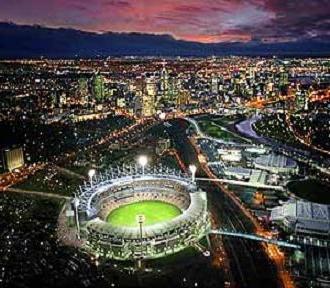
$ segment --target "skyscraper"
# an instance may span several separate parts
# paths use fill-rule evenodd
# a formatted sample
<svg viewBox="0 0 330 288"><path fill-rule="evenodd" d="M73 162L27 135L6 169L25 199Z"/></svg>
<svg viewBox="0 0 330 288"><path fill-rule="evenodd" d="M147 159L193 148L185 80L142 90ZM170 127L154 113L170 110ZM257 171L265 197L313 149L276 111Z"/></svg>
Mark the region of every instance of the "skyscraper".
<svg viewBox="0 0 330 288"><path fill-rule="evenodd" d="M157 84L154 78L153 77L149 77L145 79L145 86L142 93L142 116L147 117L154 115L156 111L155 107L156 101L157 88Z"/></svg>
<svg viewBox="0 0 330 288"><path fill-rule="evenodd" d="M211 79L211 93L214 94L218 94L219 92L219 81L218 76L217 78L214 74Z"/></svg>
<svg viewBox="0 0 330 288"><path fill-rule="evenodd" d="M88 100L88 93L89 95L88 86L88 82L86 78L79 78L78 83L78 88L77 95L80 102L81 103L83 104L87 102Z"/></svg>
<svg viewBox="0 0 330 288"><path fill-rule="evenodd" d="M105 89L104 78L102 75L98 74L95 74L92 80L92 94L94 98L98 101L100 101L104 99L105 95Z"/></svg>

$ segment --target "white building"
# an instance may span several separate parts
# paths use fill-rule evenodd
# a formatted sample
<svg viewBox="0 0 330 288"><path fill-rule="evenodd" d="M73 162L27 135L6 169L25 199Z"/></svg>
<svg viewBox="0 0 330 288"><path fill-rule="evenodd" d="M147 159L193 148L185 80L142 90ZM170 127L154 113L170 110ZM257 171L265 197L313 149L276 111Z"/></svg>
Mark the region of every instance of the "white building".
<svg viewBox="0 0 330 288"><path fill-rule="evenodd" d="M293 202L288 202L282 205L275 208L271 211L271 220L280 224L284 226L287 230L292 231L296 233L313 234L326 235L330 235L330 205L325 205L297 200Z"/></svg>
<svg viewBox="0 0 330 288"><path fill-rule="evenodd" d="M298 167L297 163L293 159L286 157L282 155L272 153L270 154L260 156L255 159L254 164L255 168L263 170L268 171L275 174L294 174L298 173Z"/></svg>
<svg viewBox="0 0 330 288"><path fill-rule="evenodd" d="M226 162L240 162L242 159L242 154L241 150L237 149L218 149L218 153L219 153L221 159Z"/></svg>

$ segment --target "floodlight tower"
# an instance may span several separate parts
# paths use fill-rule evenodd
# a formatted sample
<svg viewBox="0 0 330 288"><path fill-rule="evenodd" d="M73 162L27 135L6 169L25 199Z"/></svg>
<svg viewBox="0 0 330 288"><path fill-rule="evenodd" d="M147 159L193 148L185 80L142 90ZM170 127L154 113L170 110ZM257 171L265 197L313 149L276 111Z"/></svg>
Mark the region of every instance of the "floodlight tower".
<svg viewBox="0 0 330 288"><path fill-rule="evenodd" d="M75 214L75 217L77 229L77 238L80 239L80 226L79 222L78 207L80 203L79 198L75 195L73 202Z"/></svg>
<svg viewBox="0 0 330 288"><path fill-rule="evenodd" d="M197 167L196 166L192 164L193 165L189 165L189 169L191 173L192 177L192 182L195 182L195 177L197 169Z"/></svg>
<svg viewBox="0 0 330 288"><path fill-rule="evenodd" d="M136 220L139 225L140 229L140 242L141 256L139 260L138 261L138 266L140 269L142 265L141 261L143 257L142 251L143 249L143 238L142 227L145 221L145 215L141 214L140 214L136 216Z"/></svg>
<svg viewBox="0 0 330 288"><path fill-rule="evenodd" d="M159 114L159 119L163 121L166 119L166 114L167 113L163 112Z"/></svg>
<svg viewBox="0 0 330 288"><path fill-rule="evenodd" d="M147 156L143 155L141 155L138 159L138 163L141 165L142 169L142 173L144 176L145 172L145 166L147 165L148 161L148 160Z"/></svg>
<svg viewBox="0 0 330 288"><path fill-rule="evenodd" d="M88 172L88 174L90 182L90 186L93 187L93 178L96 173L96 170L94 169L90 169Z"/></svg>

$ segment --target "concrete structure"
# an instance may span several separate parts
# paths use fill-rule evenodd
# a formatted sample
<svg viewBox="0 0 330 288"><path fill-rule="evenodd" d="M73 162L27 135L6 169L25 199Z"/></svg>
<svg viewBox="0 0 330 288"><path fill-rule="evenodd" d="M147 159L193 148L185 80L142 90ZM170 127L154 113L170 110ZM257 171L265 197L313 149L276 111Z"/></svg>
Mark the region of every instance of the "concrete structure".
<svg viewBox="0 0 330 288"><path fill-rule="evenodd" d="M155 151L157 155L161 155L163 152L171 147L171 140L169 139L160 139L158 140L157 141Z"/></svg>
<svg viewBox="0 0 330 288"><path fill-rule="evenodd" d="M142 116L147 117L153 116L156 112L156 103L157 85L156 80L150 77L146 79L144 92L143 90L142 95Z"/></svg>
<svg viewBox="0 0 330 288"><path fill-rule="evenodd" d="M95 74L92 80L92 96L98 101L104 99L105 95L105 84L104 77L101 75L99 74Z"/></svg>
<svg viewBox="0 0 330 288"><path fill-rule="evenodd" d="M235 179L244 180L249 179L251 176L251 169L240 167L228 167L223 170L225 175L230 177L234 177Z"/></svg>
<svg viewBox="0 0 330 288"><path fill-rule="evenodd" d="M272 173L279 174L294 174L298 173L298 166L296 162L290 158L287 157L282 155L271 153L272 154L264 155L260 156L255 159L254 164L255 168L268 171Z"/></svg>
<svg viewBox="0 0 330 288"><path fill-rule="evenodd" d="M249 182L253 184L266 184L267 176L267 172L265 171L254 169L252 169L251 177L250 178Z"/></svg>
<svg viewBox="0 0 330 288"><path fill-rule="evenodd" d="M122 260L135 260L156 258L177 252L193 245L206 235L210 228L210 223L207 208L207 200L206 193L198 189L188 176L174 170L146 167L142 174L140 166L121 168L109 170L105 175L96 176L92 187L88 185L82 186L79 198L79 218L81 237L86 240L86 249L92 253L101 257ZM110 211L122 205L146 200L159 200L176 205L183 213L171 220L143 227L142 233L140 227L117 227L113 226L105 220Z"/></svg>
<svg viewBox="0 0 330 288"><path fill-rule="evenodd" d="M330 205L325 205L309 202L298 200L292 202L288 202L281 206L272 209L271 214L271 220L283 226L287 230L297 233L310 234L326 235L330 235Z"/></svg>
<svg viewBox="0 0 330 288"><path fill-rule="evenodd" d="M12 171L15 169L22 167L24 165L24 161L23 150L20 146L20 148L8 149L3 150L3 156L2 154L3 162L3 168L11 172Z"/></svg>
<svg viewBox="0 0 330 288"><path fill-rule="evenodd" d="M219 153L221 159L226 162L240 162L242 159L242 153L240 149L218 149L218 153Z"/></svg>

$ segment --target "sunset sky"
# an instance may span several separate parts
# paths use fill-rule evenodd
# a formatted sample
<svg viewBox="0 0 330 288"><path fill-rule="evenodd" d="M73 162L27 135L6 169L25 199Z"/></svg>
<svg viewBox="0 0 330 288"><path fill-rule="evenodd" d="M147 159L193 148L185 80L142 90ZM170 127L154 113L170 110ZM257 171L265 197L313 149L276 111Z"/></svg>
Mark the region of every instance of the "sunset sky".
<svg viewBox="0 0 330 288"><path fill-rule="evenodd" d="M13 22L19 24L37 24L50 27L69 27L87 31L102 32L108 31L121 32L138 32L162 34L170 34L179 39L204 42L248 41L252 39L259 39L269 42L294 41L303 38L330 36L330 0L227 0L93 0L0 0L0 22Z"/></svg>

